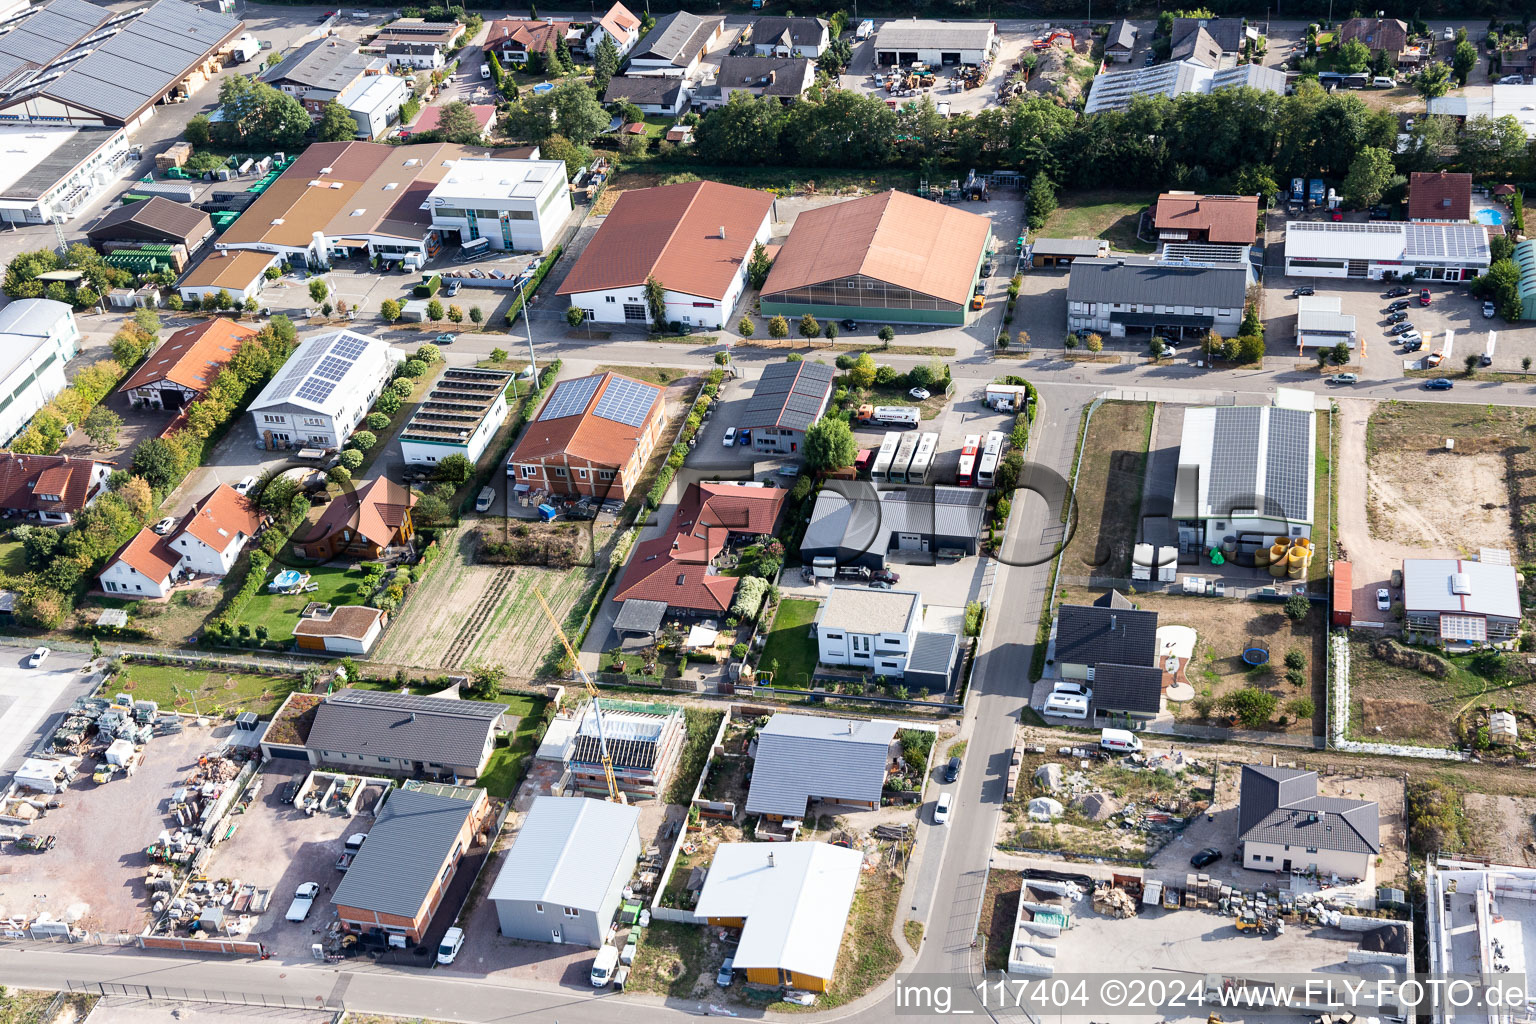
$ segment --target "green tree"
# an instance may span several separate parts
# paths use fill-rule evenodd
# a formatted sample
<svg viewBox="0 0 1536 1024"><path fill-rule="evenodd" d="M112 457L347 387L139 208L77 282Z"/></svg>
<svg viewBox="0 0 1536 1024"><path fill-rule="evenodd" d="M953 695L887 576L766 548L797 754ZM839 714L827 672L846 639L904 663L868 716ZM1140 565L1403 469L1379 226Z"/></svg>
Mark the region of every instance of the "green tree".
<svg viewBox="0 0 1536 1024"><path fill-rule="evenodd" d="M769 320L769 333L772 338L779 339L788 337L789 331L788 323L785 317L781 315L776 315Z"/></svg>
<svg viewBox="0 0 1536 1024"><path fill-rule="evenodd" d="M694 147L700 158L712 163L737 164L759 164L769 162L778 151L787 120L786 108L774 97L754 97L745 90L735 90L726 104L705 114L697 127Z"/></svg>
<svg viewBox="0 0 1536 1024"><path fill-rule="evenodd" d="M1224 711L1232 715L1246 728L1255 729L1263 727L1273 715L1279 703L1279 697L1264 690L1252 687L1245 687L1222 698L1220 703Z"/></svg>
<svg viewBox="0 0 1536 1024"><path fill-rule="evenodd" d="M575 328L581 326L585 319L585 311L581 308L573 305L568 308L566 315L566 319L570 327Z"/></svg>
<svg viewBox="0 0 1536 1024"><path fill-rule="evenodd" d="M809 340L821 336L821 326L815 317L809 312L800 317L797 329L802 336Z"/></svg>
<svg viewBox="0 0 1536 1024"><path fill-rule="evenodd" d="M889 325L882 325L877 334L877 338L884 343L888 344L894 339L895 335L894 328Z"/></svg>
<svg viewBox="0 0 1536 1024"><path fill-rule="evenodd" d="M1031 229L1038 230L1043 227L1050 215L1057 207L1055 187L1042 170L1034 176L1029 189L1028 210L1028 224Z"/></svg>
<svg viewBox="0 0 1536 1024"><path fill-rule="evenodd" d="M666 290L664 285L652 275L648 275L644 283L644 293L648 311L654 326L658 331L666 329Z"/></svg>
<svg viewBox="0 0 1536 1024"><path fill-rule="evenodd" d="M1478 60L1477 48L1470 42L1464 39L1455 45L1452 61L1453 71L1460 85L1465 86L1472 70L1476 67Z"/></svg>
<svg viewBox="0 0 1536 1024"><path fill-rule="evenodd" d="M1476 166L1480 172L1498 175L1512 174L1524 164L1526 157L1526 141L1523 128L1513 115L1505 115L1498 118L1483 116L1468 118L1463 127L1459 142L1459 154L1465 166Z"/></svg>
<svg viewBox="0 0 1536 1024"><path fill-rule="evenodd" d="M1304 595L1296 594L1288 598L1284 605L1284 612L1288 618L1298 622L1304 620L1311 612L1311 603Z"/></svg>
<svg viewBox="0 0 1536 1024"><path fill-rule="evenodd" d="M366 428L376 433L385 430L389 425L390 421L389 417L380 412L370 412L365 419Z"/></svg>
<svg viewBox="0 0 1536 1024"><path fill-rule="evenodd" d="M1371 57L1370 49L1363 43L1357 40L1350 40L1339 47L1337 65L1340 70L1348 74L1355 74L1365 71L1369 64Z"/></svg>
<svg viewBox="0 0 1536 1024"><path fill-rule="evenodd" d="M359 130L356 121L340 103L333 99L323 106L320 121L316 128L317 140L323 142L341 142L355 139Z"/></svg>
<svg viewBox="0 0 1536 1024"><path fill-rule="evenodd" d="M197 114L190 119L183 131L183 138L197 148L201 148L209 145L211 141L210 120L206 114Z"/></svg>
<svg viewBox="0 0 1536 1024"><path fill-rule="evenodd" d="M600 94L606 90L609 80L618 73L621 57L611 36L605 30L594 53L593 68L594 66L593 89Z"/></svg>
<svg viewBox="0 0 1536 1024"><path fill-rule="evenodd" d="M464 319L464 314L462 308L456 304L450 304L447 309L447 319L454 324L461 324Z"/></svg>
<svg viewBox="0 0 1536 1024"><path fill-rule="evenodd" d="M1363 209L1376 205L1391 183L1395 172L1390 152L1383 148L1369 146L1360 150L1343 182L1343 198L1352 208Z"/></svg>
<svg viewBox="0 0 1536 1024"><path fill-rule="evenodd" d="M1451 88L1451 67L1442 62L1435 62L1425 66L1413 79L1414 88L1426 99L1442 98Z"/></svg>
<svg viewBox="0 0 1536 1024"><path fill-rule="evenodd" d="M873 357L867 352L859 354L847 372L848 381L853 386L865 390L874 384L877 371L877 367Z"/></svg>
<svg viewBox="0 0 1536 1024"><path fill-rule="evenodd" d="M323 278L312 278L308 285L308 293L312 301L319 303L325 301L329 295L329 289L327 284Z"/></svg>
<svg viewBox="0 0 1536 1024"><path fill-rule="evenodd" d="M104 405L97 405L86 417L82 427L88 438L99 448L110 448L116 446L122 422L121 417Z"/></svg>
<svg viewBox="0 0 1536 1024"><path fill-rule="evenodd" d="M602 107L592 89L582 82L574 79L562 82L547 92L524 97L517 102L502 121L502 132L512 138L537 144L557 134L581 146L589 143L609 124L609 115Z"/></svg>
<svg viewBox="0 0 1536 1024"><path fill-rule="evenodd" d="M365 430L353 434L348 443L353 447L360 451L366 452L376 446L377 442L377 435Z"/></svg>
<svg viewBox="0 0 1536 1024"><path fill-rule="evenodd" d="M1312 718L1315 713L1315 705L1311 698L1303 696L1293 698L1286 702L1285 710L1298 720L1307 720Z"/></svg>
<svg viewBox="0 0 1536 1024"><path fill-rule="evenodd" d="M858 447L847 421L839 417L827 416L813 423L806 431L802 447L806 468L812 471L823 472L851 466L857 456Z"/></svg>
<svg viewBox="0 0 1536 1024"><path fill-rule="evenodd" d="M469 318L473 324L478 325L482 324L484 317L483 310L477 305L472 305L468 312Z"/></svg>
<svg viewBox="0 0 1536 1024"><path fill-rule="evenodd" d="M447 456L440 460L434 474L435 478L450 483L456 487L460 487L469 482L474 472L474 466L465 455L456 453Z"/></svg>
<svg viewBox="0 0 1536 1024"><path fill-rule="evenodd" d="M444 306L440 300L433 298L428 303L426 312L428 320L435 323L443 319L445 311Z"/></svg>
<svg viewBox="0 0 1536 1024"><path fill-rule="evenodd" d="M387 323L394 323L399 320L402 313L401 303L394 299L387 298L381 301L380 312L381 318Z"/></svg>
<svg viewBox="0 0 1536 1024"><path fill-rule="evenodd" d="M488 358L494 362L505 362L509 357L507 350L497 347L492 350Z"/></svg>
<svg viewBox="0 0 1536 1024"><path fill-rule="evenodd" d="M755 333L755 325L751 317L744 315L737 324L737 333L744 338L751 338Z"/></svg>
<svg viewBox="0 0 1536 1024"><path fill-rule="evenodd" d="M771 269L773 261L769 256L764 245L760 242L755 242L748 264L748 278L751 287L757 289L762 287Z"/></svg>
<svg viewBox="0 0 1536 1024"><path fill-rule="evenodd" d="M834 343L840 332L839 327L836 321L829 320L822 328L823 335L829 343Z"/></svg>
<svg viewBox="0 0 1536 1024"><path fill-rule="evenodd" d="M354 449L346 449L338 455L338 463L350 472L356 472L361 466L365 457L361 451Z"/></svg>
<svg viewBox="0 0 1536 1024"><path fill-rule="evenodd" d="M482 130L470 105L464 101L454 100L442 106L436 131L438 136L442 141L462 145L475 145L480 143L482 138Z"/></svg>
<svg viewBox="0 0 1536 1024"><path fill-rule="evenodd" d="M1246 165L1238 170L1232 181L1232 190L1234 194L1260 196L1262 202L1271 202L1280 190L1275 178L1274 169L1267 165Z"/></svg>

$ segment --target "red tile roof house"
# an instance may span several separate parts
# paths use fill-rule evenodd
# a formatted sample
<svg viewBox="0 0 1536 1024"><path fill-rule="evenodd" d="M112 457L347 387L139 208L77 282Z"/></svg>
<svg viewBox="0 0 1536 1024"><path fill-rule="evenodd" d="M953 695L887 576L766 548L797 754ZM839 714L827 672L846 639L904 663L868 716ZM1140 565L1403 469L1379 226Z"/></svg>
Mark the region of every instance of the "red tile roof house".
<svg viewBox="0 0 1536 1024"><path fill-rule="evenodd" d="M1171 192L1160 195L1155 210L1154 223L1162 242L1204 242L1216 244L1251 246L1255 240L1259 200L1257 196L1202 196L1191 193Z"/></svg>
<svg viewBox="0 0 1536 1024"><path fill-rule="evenodd" d="M771 232L773 197L766 192L706 181L700 181L623 192L557 292L585 311L589 321L645 327L651 319L643 288L648 277L654 277L665 289L666 321L720 329L729 319L746 286L748 258L756 242L766 242Z"/></svg>
<svg viewBox="0 0 1536 1024"><path fill-rule="evenodd" d="M48 525L66 525L72 522L72 517L106 491L106 479L114 467L108 463L57 455L28 455L6 452L0 454L0 508L13 515L25 514L28 520Z"/></svg>
<svg viewBox="0 0 1536 1024"><path fill-rule="evenodd" d="M227 575L237 557L258 531L264 518L252 502L228 485L221 485L198 502L179 529L162 537L145 527L110 559L99 576L102 592L136 598L162 598L168 596L177 581L187 575L223 577Z"/></svg>
<svg viewBox="0 0 1536 1024"><path fill-rule="evenodd" d="M1413 172L1410 177L1409 200L1409 220L1414 221L1441 221L1464 222L1471 220L1471 201L1472 179L1471 173L1435 172Z"/></svg>
<svg viewBox="0 0 1536 1024"><path fill-rule="evenodd" d="M120 388L134 407L175 410L184 408L205 394L244 340L259 333L255 328L220 317L178 331L152 352Z"/></svg>
<svg viewBox="0 0 1536 1024"><path fill-rule="evenodd" d="M691 484L675 512L670 534L637 544L613 599L619 603L632 599L666 603L668 616L722 615L730 608L738 582L737 577L719 574L712 561L735 539L775 534L788 492L781 488L732 483Z"/></svg>
<svg viewBox="0 0 1536 1024"><path fill-rule="evenodd" d="M604 35L613 39L620 56L626 55L638 41L641 24L641 19L628 10L622 3L615 3L597 23L588 37L586 43L586 49L590 57L594 57Z"/></svg>
<svg viewBox="0 0 1536 1024"><path fill-rule="evenodd" d="M315 524L301 538L295 537L294 547L298 556L324 562L336 558L376 559L408 548L415 533L410 511L418 497L402 486L380 476L355 493L342 495L333 500Z"/></svg>
<svg viewBox="0 0 1536 1024"><path fill-rule="evenodd" d="M562 39L572 44L580 39L581 31L573 22L520 19L500 19L493 22L482 48L488 52L495 52L503 64L527 61L532 53L552 53Z"/></svg>
<svg viewBox="0 0 1536 1024"><path fill-rule="evenodd" d="M590 496L623 501L628 499L665 427L664 389L610 371L558 382L534 419L528 423L508 461L506 474L531 491Z"/></svg>
<svg viewBox="0 0 1536 1024"><path fill-rule="evenodd" d="M1338 38L1340 45L1352 41L1359 41L1375 52L1385 50L1395 59L1400 57L1408 46L1408 25L1399 19L1357 17L1348 20L1340 28Z"/></svg>

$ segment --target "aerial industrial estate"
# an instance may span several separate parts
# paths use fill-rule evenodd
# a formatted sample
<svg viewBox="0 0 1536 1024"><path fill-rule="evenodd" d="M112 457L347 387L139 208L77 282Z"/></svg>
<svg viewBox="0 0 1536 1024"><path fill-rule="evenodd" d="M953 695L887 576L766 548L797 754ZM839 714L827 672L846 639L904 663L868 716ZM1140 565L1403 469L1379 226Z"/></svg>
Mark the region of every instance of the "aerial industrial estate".
<svg viewBox="0 0 1536 1024"><path fill-rule="evenodd" d="M0 674L0 1019L52 1024L264 1015L372 1022L772 1015L1228 1022L1531 1020L1536 884L1536 659L1532 656L1536 244L1525 236L1536 41L1525 22L1258 10L1038 21L794 13L760 2L711 11L322 10L222 0L20 1L0 11L0 245L5 261L0 326L0 618L12 656Z"/></svg>

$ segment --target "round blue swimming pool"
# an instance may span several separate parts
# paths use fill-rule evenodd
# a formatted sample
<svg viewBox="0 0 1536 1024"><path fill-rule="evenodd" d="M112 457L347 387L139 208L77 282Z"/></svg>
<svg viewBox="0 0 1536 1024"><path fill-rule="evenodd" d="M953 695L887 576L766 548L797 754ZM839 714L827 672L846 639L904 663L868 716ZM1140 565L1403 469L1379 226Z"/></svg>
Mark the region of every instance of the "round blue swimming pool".
<svg viewBox="0 0 1536 1024"><path fill-rule="evenodd" d="M1502 225L1503 221L1502 217L1502 213L1499 209L1485 208L1474 211L1474 219L1479 223L1487 225Z"/></svg>

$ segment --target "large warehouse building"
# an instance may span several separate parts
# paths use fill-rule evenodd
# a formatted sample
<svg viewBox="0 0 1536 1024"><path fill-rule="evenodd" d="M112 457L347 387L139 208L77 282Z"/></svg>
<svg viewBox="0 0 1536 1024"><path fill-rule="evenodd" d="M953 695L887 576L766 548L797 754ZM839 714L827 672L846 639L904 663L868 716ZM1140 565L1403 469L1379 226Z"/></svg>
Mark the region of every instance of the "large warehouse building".
<svg viewBox="0 0 1536 1024"><path fill-rule="evenodd" d="M1468 280L1488 270L1491 258L1486 227L1479 224L1430 222L1287 222L1285 245L1286 276L1382 280L1386 276L1451 282Z"/></svg>
<svg viewBox="0 0 1536 1024"><path fill-rule="evenodd" d="M895 190L804 212L797 219L762 289L760 307L763 316L798 317L808 312L819 318L849 318L894 323L963 325L991 239L988 219Z"/></svg>
<svg viewBox="0 0 1536 1024"><path fill-rule="evenodd" d="M998 42L993 22L988 21L950 22L914 19L885 22L875 36L876 63L881 66L904 65L920 62L934 65L981 64L989 58Z"/></svg>
<svg viewBox="0 0 1536 1024"><path fill-rule="evenodd" d="M1115 257L1104 259L1079 259L1072 263L1067 291L1068 326L1071 331L1090 331L1113 337L1124 337L1131 331L1145 330L1166 336L1203 335L1212 329L1224 337L1236 336L1240 328L1249 276L1245 264L1191 264L1144 257Z"/></svg>

